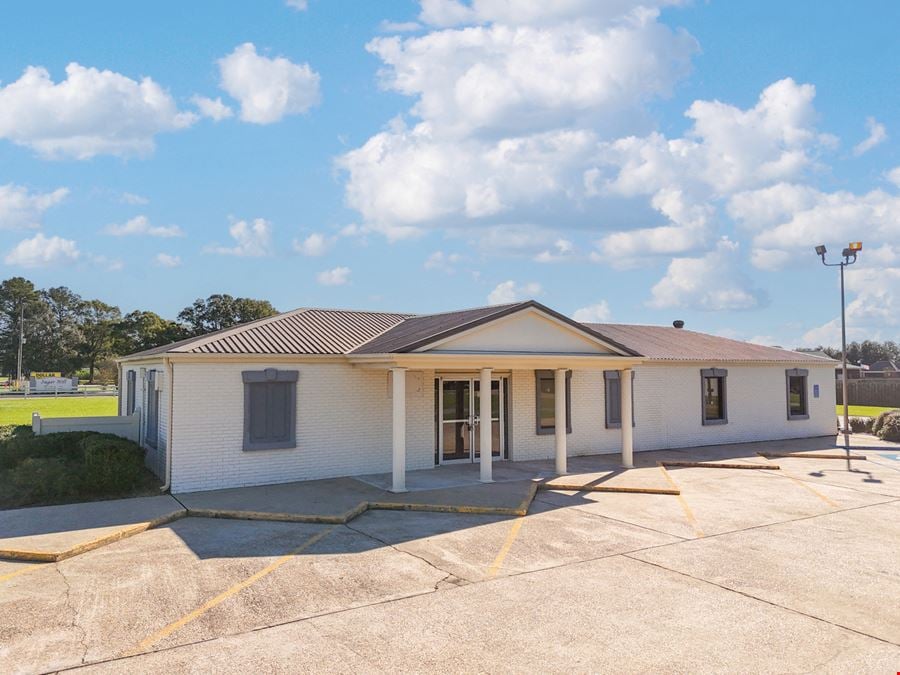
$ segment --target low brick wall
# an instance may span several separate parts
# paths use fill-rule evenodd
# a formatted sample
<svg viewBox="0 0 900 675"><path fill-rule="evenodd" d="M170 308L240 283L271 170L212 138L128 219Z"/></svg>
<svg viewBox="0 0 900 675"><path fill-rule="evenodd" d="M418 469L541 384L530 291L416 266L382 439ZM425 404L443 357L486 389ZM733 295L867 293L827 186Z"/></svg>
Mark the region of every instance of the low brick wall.
<svg viewBox="0 0 900 675"><path fill-rule="evenodd" d="M32 418L32 430L37 435L43 435L53 433L81 431L92 431L113 434L139 443L140 415L138 411L133 414L126 416L107 416L85 417L55 418L42 418L39 413L33 413Z"/></svg>

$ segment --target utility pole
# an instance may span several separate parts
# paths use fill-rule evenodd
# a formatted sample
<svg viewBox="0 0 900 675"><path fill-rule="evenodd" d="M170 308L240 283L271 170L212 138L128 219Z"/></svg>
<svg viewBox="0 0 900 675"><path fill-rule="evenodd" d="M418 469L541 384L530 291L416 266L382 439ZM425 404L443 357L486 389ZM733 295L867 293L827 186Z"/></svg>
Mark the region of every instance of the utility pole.
<svg viewBox="0 0 900 675"><path fill-rule="evenodd" d="M23 374L23 347L25 342L24 331L24 303L20 308L20 320L19 322L20 336L18 348L17 371L17 384L21 389Z"/></svg>

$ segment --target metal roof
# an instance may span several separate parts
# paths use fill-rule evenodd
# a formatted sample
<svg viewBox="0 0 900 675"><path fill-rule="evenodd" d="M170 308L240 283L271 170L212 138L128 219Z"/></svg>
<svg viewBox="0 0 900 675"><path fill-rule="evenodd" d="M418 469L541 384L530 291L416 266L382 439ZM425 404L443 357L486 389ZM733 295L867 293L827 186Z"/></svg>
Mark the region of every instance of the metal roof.
<svg viewBox="0 0 900 675"><path fill-rule="evenodd" d="M528 308L535 308L571 326L575 329L607 343L626 354L635 354L629 348L604 335L600 334L584 324L579 323L533 300L437 314L413 316L394 326L381 335L353 350L352 354L372 354L407 353L447 337Z"/></svg>
<svg viewBox="0 0 900 675"><path fill-rule="evenodd" d="M814 354L758 345L673 327L618 324L578 323L534 301L516 303L435 314L421 315L381 312L302 308L267 318L133 354L125 358L143 358L165 354L278 355L348 355L406 353L444 338L530 307L536 308L608 344L625 354L666 361L768 361L804 363L832 362Z"/></svg>
<svg viewBox="0 0 900 675"><path fill-rule="evenodd" d="M728 361L735 362L772 361L816 363L831 363L831 359L808 353L760 345L668 326L660 326L596 323L588 323L589 327L630 347L649 359L673 361Z"/></svg>
<svg viewBox="0 0 900 675"><path fill-rule="evenodd" d="M344 354L402 321L410 315L393 313L303 308L130 355L130 357L142 357L172 353L233 354L286 354L337 355Z"/></svg>

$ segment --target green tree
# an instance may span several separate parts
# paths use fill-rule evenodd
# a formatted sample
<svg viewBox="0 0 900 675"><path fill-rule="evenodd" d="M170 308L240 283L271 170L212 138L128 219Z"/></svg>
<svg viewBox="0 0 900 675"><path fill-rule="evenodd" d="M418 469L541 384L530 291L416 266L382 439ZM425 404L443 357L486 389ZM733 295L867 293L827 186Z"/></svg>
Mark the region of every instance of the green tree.
<svg viewBox="0 0 900 675"><path fill-rule="evenodd" d="M24 309L26 343L23 350L23 374L33 370L42 370L46 361L52 332L48 330L49 309L39 292L29 280L21 277L13 277L0 283L0 367L3 373L14 376L17 370L17 365L20 330L20 316Z"/></svg>
<svg viewBox="0 0 900 675"><path fill-rule="evenodd" d="M79 319L83 302L81 297L66 287L55 287L41 291L41 295L49 310L48 329L53 337L48 341L47 360L39 370L59 371L70 374L80 366L79 346L82 341L81 329Z"/></svg>
<svg viewBox="0 0 900 675"><path fill-rule="evenodd" d="M190 306L182 310L178 315L178 319L187 325L188 332L192 336L201 335L251 321L275 315L277 311L269 301L244 298L235 298L226 294L214 294L205 299L198 299Z"/></svg>
<svg viewBox="0 0 900 675"><path fill-rule="evenodd" d="M116 332L116 326L121 317L120 309L98 300L89 300L81 303L79 310L79 322L81 333L81 339L79 351L83 364L87 364L89 371L89 381L93 382L97 362L113 355L114 340Z"/></svg>
<svg viewBox="0 0 900 675"><path fill-rule="evenodd" d="M869 365L882 360L900 361L900 344L893 341L880 342L871 340L865 340L861 342L852 342L847 345L847 357L849 362ZM841 350L836 348L820 348L832 358L841 359Z"/></svg>
<svg viewBox="0 0 900 675"><path fill-rule="evenodd" d="M114 345L113 350L118 355L126 355L170 343L186 337L186 331L180 324L163 318L153 312L136 310L124 316L115 326Z"/></svg>

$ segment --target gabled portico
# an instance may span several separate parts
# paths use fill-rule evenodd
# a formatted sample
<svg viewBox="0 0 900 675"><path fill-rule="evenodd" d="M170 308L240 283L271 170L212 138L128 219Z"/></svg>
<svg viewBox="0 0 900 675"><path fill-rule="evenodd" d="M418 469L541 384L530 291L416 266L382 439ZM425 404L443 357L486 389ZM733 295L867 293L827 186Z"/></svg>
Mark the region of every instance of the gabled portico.
<svg viewBox="0 0 900 675"><path fill-rule="evenodd" d="M405 491L407 421L406 379L409 372L435 373L435 412L436 465L448 461L478 461L481 482L492 482L492 462L504 454L497 444L508 443L509 414L512 409L508 399L524 399L512 388L529 386L527 381L511 378L511 373L531 373L534 378L534 416L544 415L551 424L541 427L540 420L530 439L512 438L511 459L517 456L516 444L542 442L540 436L553 435L552 455L557 474L566 474L569 452L566 432L571 428L569 383L573 372L620 371L621 380L631 385L630 369L643 359L622 346L536 303L529 303L511 312L499 312L486 320L465 323L428 340L409 333L406 344L395 344L382 340L393 351L362 350L347 356L356 368L390 371L392 407L392 491ZM629 386L622 386L622 464L630 467L632 460L631 395ZM552 378L538 378L538 373L552 374ZM598 417L604 414L600 405L595 412ZM447 441L449 433L459 448ZM515 414L526 414L518 406ZM539 391L537 382L544 383Z"/></svg>

